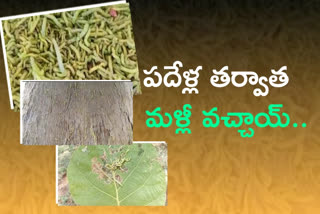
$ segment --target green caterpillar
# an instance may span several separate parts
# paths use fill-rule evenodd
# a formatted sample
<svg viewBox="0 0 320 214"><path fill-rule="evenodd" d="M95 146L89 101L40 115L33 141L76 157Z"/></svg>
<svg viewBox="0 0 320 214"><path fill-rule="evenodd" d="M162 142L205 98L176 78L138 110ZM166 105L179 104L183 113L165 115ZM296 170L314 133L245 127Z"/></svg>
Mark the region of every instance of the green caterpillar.
<svg viewBox="0 0 320 214"><path fill-rule="evenodd" d="M61 80L65 79L84 80L99 80L103 79L114 80L132 80L135 94L141 93L137 59L133 36L130 10L128 4L121 4L117 5L59 13L28 17L3 21L4 36L14 107L17 112L20 107L20 80Z"/></svg>

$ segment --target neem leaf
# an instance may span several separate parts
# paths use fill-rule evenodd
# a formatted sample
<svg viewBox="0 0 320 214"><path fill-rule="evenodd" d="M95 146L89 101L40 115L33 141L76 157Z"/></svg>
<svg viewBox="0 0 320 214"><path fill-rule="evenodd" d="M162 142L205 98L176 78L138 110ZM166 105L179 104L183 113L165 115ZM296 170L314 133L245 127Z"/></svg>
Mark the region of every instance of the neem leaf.
<svg viewBox="0 0 320 214"><path fill-rule="evenodd" d="M130 205L133 206L161 206L165 205L166 197L166 177L163 169L157 160L158 156L156 148L151 144L134 144L127 146L81 146L74 152L68 167L67 175L71 194L74 201L79 205L90 205L97 206L101 205L122 206Z"/></svg>

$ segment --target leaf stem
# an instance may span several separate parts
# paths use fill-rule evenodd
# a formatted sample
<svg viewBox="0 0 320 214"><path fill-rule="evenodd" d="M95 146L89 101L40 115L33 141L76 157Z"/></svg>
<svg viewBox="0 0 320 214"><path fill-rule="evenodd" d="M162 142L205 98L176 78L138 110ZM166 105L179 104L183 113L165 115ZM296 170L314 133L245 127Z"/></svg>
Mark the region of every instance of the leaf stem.
<svg viewBox="0 0 320 214"><path fill-rule="evenodd" d="M116 172L112 171L113 178L115 190L116 192L116 196L117 206L120 206L119 196L118 195L118 191L116 183L115 173Z"/></svg>

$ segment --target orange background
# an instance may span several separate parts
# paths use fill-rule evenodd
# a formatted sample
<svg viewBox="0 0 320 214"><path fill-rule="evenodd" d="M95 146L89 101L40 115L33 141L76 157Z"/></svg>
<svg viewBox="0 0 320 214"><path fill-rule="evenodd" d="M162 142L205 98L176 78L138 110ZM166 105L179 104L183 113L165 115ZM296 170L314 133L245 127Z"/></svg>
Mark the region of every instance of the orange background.
<svg viewBox="0 0 320 214"><path fill-rule="evenodd" d="M199 95L181 95L182 88L142 88L143 94L134 97L134 141L166 141L168 145L168 207L58 207L55 203L55 146L23 146L19 144L19 114L10 110L3 62L0 68L0 110L1 114L0 139L0 213L185 213L244 214L320 214L320 131L319 127L320 117L320 80L319 76L320 56L319 52L320 38L319 11L311 4L305 6L289 4L270 6L236 8L229 5L211 8L200 5L185 6L179 1L170 5L132 4L134 30L140 69L149 69L154 65L162 66L171 64L176 60L182 60L185 70L202 64L204 70L200 72ZM292 121L288 128L255 128L255 136L250 139L241 138L235 129L229 129L221 125L213 130L202 127L202 111L217 107L222 116L229 112L246 112L257 113L267 110L268 104L279 103L284 104L283 111L289 114ZM268 97L256 97L252 95L253 86L238 88L231 86L219 89L211 86L209 80L213 69L218 69L227 64L231 70L251 70L268 77L272 68L277 69L284 65L288 65L289 84L283 88L271 88ZM187 103L192 105L191 129L193 134L174 134L175 126L168 128L147 128L144 121L148 118L144 112L160 106L166 112L170 113ZM299 128L292 128L292 122L298 122ZM303 122L307 122L307 128L300 128ZM142 81L145 76L140 72Z"/></svg>

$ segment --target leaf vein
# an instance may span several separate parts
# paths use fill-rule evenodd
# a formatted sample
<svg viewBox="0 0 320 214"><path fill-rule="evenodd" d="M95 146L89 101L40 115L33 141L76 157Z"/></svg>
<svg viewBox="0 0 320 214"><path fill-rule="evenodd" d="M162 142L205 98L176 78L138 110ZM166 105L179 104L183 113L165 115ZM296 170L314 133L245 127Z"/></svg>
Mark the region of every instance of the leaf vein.
<svg viewBox="0 0 320 214"><path fill-rule="evenodd" d="M122 186L120 186L118 190L122 189L121 188L124 184L131 175L136 169L140 163L140 162L144 156L146 152L144 150L144 152L140 158L137 164L134 168L124 180L122 183Z"/></svg>
<svg viewBox="0 0 320 214"><path fill-rule="evenodd" d="M152 174L151 172L150 174L143 184L131 193L126 196L126 197L121 200L120 199L120 203L127 198L136 192L144 186L151 176Z"/></svg>
<svg viewBox="0 0 320 214"><path fill-rule="evenodd" d="M82 173L80 169L79 171L83 176L94 188L103 193L116 200L116 198L106 192L105 192L97 187L95 184L90 181L90 179L89 179L85 176L83 172Z"/></svg>
<svg viewBox="0 0 320 214"><path fill-rule="evenodd" d="M142 206L147 206L162 196L162 194L159 194L157 197L145 205Z"/></svg>

